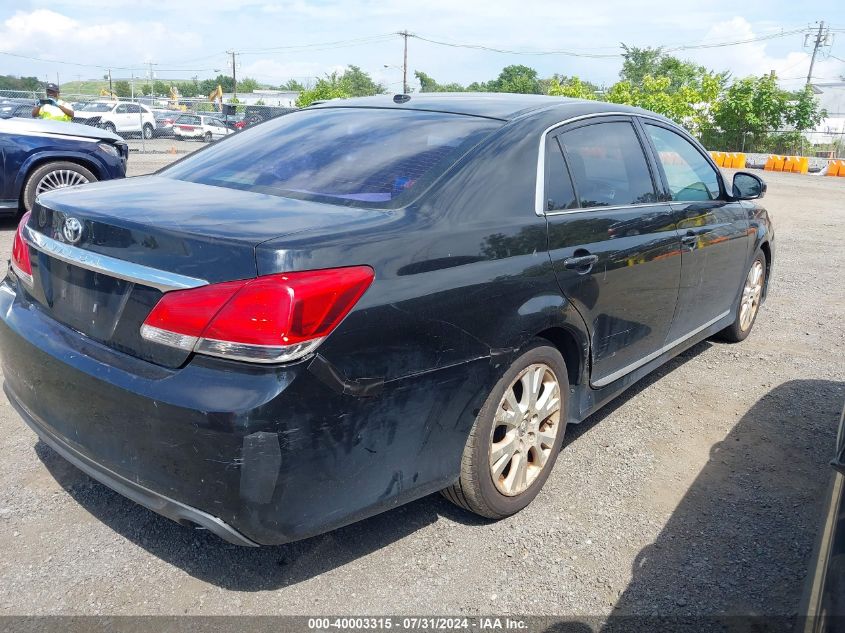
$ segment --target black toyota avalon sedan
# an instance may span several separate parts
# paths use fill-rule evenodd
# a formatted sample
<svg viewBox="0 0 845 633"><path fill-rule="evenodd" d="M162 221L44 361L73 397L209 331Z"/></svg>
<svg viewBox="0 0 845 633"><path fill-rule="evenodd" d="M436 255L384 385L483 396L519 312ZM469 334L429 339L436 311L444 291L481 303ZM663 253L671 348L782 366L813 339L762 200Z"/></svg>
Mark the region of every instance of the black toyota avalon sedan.
<svg viewBox="0 0 845 633"><path fill-rule="evenodd" d="M40 195L16 233L9 273L0 286L0 339L6 394L18 412L46 443L91 476L154 511L243 545L275 544L315 535L442 489L450 500L487 518L501 518L519 511L538 494L555 462L566 430L662 363L708 336L739 342L749 334L766 293L774 255L774 235L766 211L755 202L766 190L758 176L738 172L728 184L705 150L682 129L651 112L614 105L536 95L390 95L331 102L290 114L216 143L151 176Z"/></svg>

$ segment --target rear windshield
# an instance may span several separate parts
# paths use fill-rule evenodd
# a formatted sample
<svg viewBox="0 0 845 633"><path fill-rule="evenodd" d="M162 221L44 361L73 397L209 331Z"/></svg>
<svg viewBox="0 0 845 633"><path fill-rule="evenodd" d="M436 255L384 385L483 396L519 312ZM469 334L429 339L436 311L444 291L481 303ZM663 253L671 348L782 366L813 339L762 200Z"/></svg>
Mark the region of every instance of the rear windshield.
<svg viewBox="0 0 845 633"><path fill-rule="evenodd" d="M347 205L388 208L403 205L415 190L419 191L452 164L471 146L502 125L500 121L460 115L409 110L336 108L307 110L295 112L236 134L164 170L161 175L191 182Z"/></svg>

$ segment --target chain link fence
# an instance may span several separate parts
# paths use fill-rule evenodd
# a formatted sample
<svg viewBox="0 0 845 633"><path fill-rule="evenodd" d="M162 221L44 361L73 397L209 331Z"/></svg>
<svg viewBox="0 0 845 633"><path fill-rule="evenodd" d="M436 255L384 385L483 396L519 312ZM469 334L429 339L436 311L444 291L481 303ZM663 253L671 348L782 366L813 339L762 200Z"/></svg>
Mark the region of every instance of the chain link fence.
<svg viewBox="0 0 845 633"><path fill-rule="evenodd" d="M109 130L126 139L131 151L147 153L187 153L199 148L197 141L210 142L270 119L292 112L295 108L252 103L210 101L206 99L139 96L135 98L111 98L104 96L62 93L60 99L71 104L74 111L74 122ZM24 91L0 90L0 116L31 117L32 109L44 95L42 91Z"/></svg>
<svg viewBox="0 0 845 633"><path fill-rule="evenodd" d="M712 128L702 130L697 136L706 148L719 151L804 156L823 158L840 158L845 156L845 131L828 129L804 132L793 130L765 130L761 131L729 130Z"/></svg>

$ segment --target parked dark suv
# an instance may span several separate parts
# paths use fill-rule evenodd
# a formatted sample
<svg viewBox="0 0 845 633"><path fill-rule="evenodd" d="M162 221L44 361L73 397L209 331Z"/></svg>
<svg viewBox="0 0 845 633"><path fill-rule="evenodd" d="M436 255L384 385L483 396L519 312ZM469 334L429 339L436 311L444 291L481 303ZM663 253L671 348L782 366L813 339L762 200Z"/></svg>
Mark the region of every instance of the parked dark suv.
<svg viewBox="0 0 845 633"><path fill-rule="evenodd" d="M237 544L277 544L326 531L439 490L459 505L492 519L518 512L538 494L556 460L567 424L579 422L650 371L708 336L739 342L749 334L766 291L774 254L774 236L766 211L752 201L766 191L759 177L739 172L729 185L703 148L672 122L644 110L536 95L389 95L331 102L279 117L203 150L151 176L43 195L16 234L10 273L0 287L0 340L7 397L25 420L50 445L81 469L139 503L185 524L198 524Z"/></svg>

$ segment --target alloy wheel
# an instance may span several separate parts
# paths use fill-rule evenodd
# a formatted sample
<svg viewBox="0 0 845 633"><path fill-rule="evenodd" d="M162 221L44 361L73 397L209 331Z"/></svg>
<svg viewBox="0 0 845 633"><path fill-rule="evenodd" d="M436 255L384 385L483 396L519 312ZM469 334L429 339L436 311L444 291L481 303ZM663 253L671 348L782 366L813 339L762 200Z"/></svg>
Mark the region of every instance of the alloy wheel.
<svg viewBox="0 0 845 633"><path fill-rule="evenodd" d="M759 306L763 288L764 273L763 264L759 259L754 261L746 279L742 294L740 305L740 316L739 323L741 330L745 331L750 328Z"/></svg>
<svg viewBox="0 0 845 633"><path fill-rule="evenodd" d="M36 190L36 196L51 190L88 183L90 180L83 175L75 171L64 169L58 169L47 173L38 183Z"/></svg>
<svg viewBox="0 0 845 633"><path fill-rule="evenodd" d="M492 479L498 491L507 496L518 496L531 485L547 464L560 429L561 402L560 383L553 370L547 364L539 363L529 366L520 372L506 391L496 411L491 436L489 462Z"/></svg>

